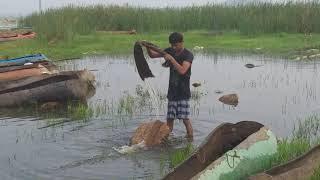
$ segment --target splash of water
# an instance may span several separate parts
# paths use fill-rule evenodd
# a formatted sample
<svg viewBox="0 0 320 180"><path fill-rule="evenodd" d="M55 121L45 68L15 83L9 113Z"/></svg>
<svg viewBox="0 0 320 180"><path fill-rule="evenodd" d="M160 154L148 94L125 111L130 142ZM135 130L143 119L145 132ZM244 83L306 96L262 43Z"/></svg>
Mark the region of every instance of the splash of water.
<svg viewBox="0 0 320 180"><path fill-rule="evenodd" d="M145 142L143 141L141 142L140 143L129 146L125 145L118 148L114 147L112 148L116 151L121 154L130 154L135 152L141 149L142 149L146 148Z"/></svg>
<svg viewBox="0 0 320 180"><path fill-rule="evenodd" d="M156 91L152 82L152 80L148 79L146 79L145 82L146 88L147 86L147 91L149 92L151 101L152 108L156 109L155 110L156 115L155 118L158 119L160 118L160 109L159 111L161 104L160 95L158 91Z"/></svg>

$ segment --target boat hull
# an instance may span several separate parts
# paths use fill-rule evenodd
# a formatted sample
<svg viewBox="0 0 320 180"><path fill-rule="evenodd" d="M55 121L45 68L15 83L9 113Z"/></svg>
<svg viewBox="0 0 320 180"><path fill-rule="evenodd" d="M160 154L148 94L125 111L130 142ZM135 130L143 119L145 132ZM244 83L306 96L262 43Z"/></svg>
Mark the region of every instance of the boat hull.
<svg viewBox="0 0 320 180"><path fill-rule="evenodd" d="M0 60L0 67L13 66L20 65L24 65L26 63L37 63L49 61L49 60L45 55L41 54L33 54L35 55L30 55L16 58L10 59Z"/></svg>
<svg viewBox="0 0 320 180"><path fill-rule="evenodd" d="M35 76L39 76L45 74L50 74L50 71L46 68L40 64L36 66L35 67L22 69L0 73L0 81L3 80L15 80L20 79L26 77Z"/></svg>
<svg viewBox="0 0 320 180"><path fill-rule="evenodd" d="M305 154L285 164L278 166L275 167L269 170L259 174L252 176L247 179L252 180L309 180L317 168L319 168L320 162L320 145L318 145Z"/></svg>
<svg viewBox="0 0 320 180"><path fill-rule="evenodd" d="M44 75L37 77L31 77L22 79L15 81L9 81L0 83L0 100L0 107L19 106L26 104L40 103L57 101L58 102L75 101L73 100L85 101L89 98L93 96L95 92L95 88L93 84L94 80L93 74L85 70L86 71L67 72L51 75Z"/></svg>
<svg viewBox="0 0 320 180"><path fill-rule="evenodd" d="M254 159L259 158L269 157L277 152L277 143L276 136L269 130L265 127L263 127L257 132L252 134L237 146L231 150L230 150L209 165L202 171L192 178L192 180L204 180L221 179L225 175L229 175L227 174L232 173L238 168L242 168L241 164L246 161ZM242 170L246 172L246 173L250 174L254 169L247 168Z"/></svg>
<svg viewBox="0 0 320 180"><path fill-rule="evenodd" d="M261 124L256 122L248 121L243 121L235 124L229 123L225 123L219 126L212 131L207 137L203 144L201 144L197 150L187 159L179 165L162 179L167 180L173 180L177 179L182 180L188 180L195 176L202 171L208 166L228 151L234 148L249 136L254 133L260 130L264 126Z"/></svg>

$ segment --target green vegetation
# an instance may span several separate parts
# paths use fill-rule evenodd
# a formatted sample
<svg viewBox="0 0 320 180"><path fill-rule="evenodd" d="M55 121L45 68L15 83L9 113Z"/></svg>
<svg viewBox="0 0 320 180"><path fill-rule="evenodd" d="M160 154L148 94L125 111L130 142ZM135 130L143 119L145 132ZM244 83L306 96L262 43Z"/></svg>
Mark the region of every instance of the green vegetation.
<svg viewBox="0 0 320 180"><path fill-rule="evenodd" d="M312 146L308 140L306 139L295 139L293 140L283 140L278 143L278 146L277 153L271 156L259 157L261 158L243 160L237 167L233 172L226 174L221 177L222 180L233 179L245 180L248 176L262 172L271 168L278 165L283 164L305 153L309 150L310 150Z"/></svg>
<svg viewBox="0 0 320 180"><path fill-rule="evenodd" d="M180 148L175 150L171 153L170 153L169 157L170 167L175 167L181 163L191 155L194 151L196 149L194 145L190 143L188 143L186 147Z"/></svg>
<svg viewBox="0 0 320 180"><path fill-rule="evenodd" d="M320 144L318 133L319 129L320 119L317 115L313 115L308 117L303 121L300 120L297 128L294 129L292 140L285 139L278 142L278 146L277 153L271 156L245 160L231 173L224 175L221 179L236 179L245 179L249 176L269 169L275 166L286 163L291 160L298 157L305 153L313 147ZM319 177L320 169L317 169L315 173L311 179L314 178Z"/></svg>
<svg viewBox="0 0 320 180"><path fill-rule="evenodd" d="M320 178L320 165L314 172L314 173L310 178L310 180L319 180Z"/></svg>
<svg viewBox="0 0 320 180"><path fill-rule="evenodd" d="M274 4L268 3L234 4L235 5L215 4L209 4L205 6L197 6L181 8L147 8L123 6L93 6L79 7L71 6L58 9L53 9L40 13L35 13L21 20L22 24L33 27L41 39L48 42L54 40L64 40L68 42L74 38L76 34L87 35L98 30L126 30L135 29L139 32L151 32L186 31L202 29L213 31L237 31L243 34L248 35L264 33L278 33L282 32L295 33L320 33L320 24L317 22L320 17L320 4L317 0L312 2L290 2Z"/></svg>
<svg viewBox="0 0 320 180"><path fill-rule="evenodd" d="M320 18L320 4L317 0L313 2L272 4L264 3L256 3L241 5L226 5L210 4L206 6L197 6L181 8L165 8L161 9L151 8L108 6L66 7L58 9L51 9L39 14L35 13L21 19L20 22L21 26L31 26L37 34L37 40L25 40L0 43L0 55L7 55L14 57L42 52L54 60L78 58L83 56L96 54L125 55L132 54L134 42L142 39L151 41L163 48L168 46L167 38L169 33L173 31L180 31L185 33L186 48L192 49L196 46L203 46L205 52L242 52L284 55L291 55L292 51L315 48L320 48L320 23L317 23ZM137 29L138 35L115 35L105 31L127 30Z"/></svg>
<svg viewBox="0 0 320 180"><path fill-rule="evenodd" d="M95 33L97 34L82 36L76 36L70 46L60 41L55 42L51 44L44 44L36 40L25 40L0 43L0 55L9 55L9 57L15 57L28 54L43 53L53 60L68 59L97 54L122 55L129 55L133 53L133 46L135 41L145 39L143 40L148 40L164 48L168 46L168 33L128 35L112 35L108 33ZM232 33L232 32L217 36L206 35L204 31L191 31L185 33L185 37L186 47L192 50L196 46L203 46L204 50L203 51L208 53L215 52L228 52L233 53L238 52L257 53L283 55L288 56L295 50L313 48L320 48L320 34L313 34L311 39L303 34L291 34L283 33L263 35L249 36L240 35L239 33Z"/></svg>

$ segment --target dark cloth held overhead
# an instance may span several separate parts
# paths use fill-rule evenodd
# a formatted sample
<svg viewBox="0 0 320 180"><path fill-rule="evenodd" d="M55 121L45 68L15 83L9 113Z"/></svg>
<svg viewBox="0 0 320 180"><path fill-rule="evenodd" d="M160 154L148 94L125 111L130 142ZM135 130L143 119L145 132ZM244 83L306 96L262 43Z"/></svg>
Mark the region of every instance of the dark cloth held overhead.
<svg viewBox="0 0 320 180"><path fill-rule="evenodd" d="M138 42L136 42L134 46L134 57L136 65L140 78L144 81L145 78L154 77L154 76L151 71L145 58L143 52L143 50L140 43Z"/></svg>

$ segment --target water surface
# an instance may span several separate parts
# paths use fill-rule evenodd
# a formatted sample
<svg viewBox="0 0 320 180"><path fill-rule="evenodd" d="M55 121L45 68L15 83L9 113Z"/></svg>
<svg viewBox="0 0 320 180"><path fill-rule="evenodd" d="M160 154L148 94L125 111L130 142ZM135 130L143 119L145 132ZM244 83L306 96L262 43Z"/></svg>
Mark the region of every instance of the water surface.
<svg viewBox="0 0 320 180"><path fill-rule="evenodd" d="M86 68L96 75L97 92L87 103L90 110L89 116L74 120L72 115L59 112L49 115L44 115L30 110L26 112L22 109L15 109L13 113L6 110L0 110L0 142L1 146L0 159L0 179L149 179L158 179L163 176L168 169L168 154L175 149L186 145L186 141L182 138L186 132L182 122L175 121L174 136L176 141L166 146L162 146L128 155L121 155L114 151L112 147L118 147L129 144L130 138L140 123L156 119L165 120L166 108L166 95L168 84L169 70L161 67L162 60L149 60L150 67L156 77L143 82L139 77L132 57L89 57L79 60L59 62L60 68L66 70L76 70ZM320 103L317 99L318 82L319 76L318 69L320 64L316 62L294 62L277 58L266 57L258 55L239 55L235 56L223 55L208 55L196 54L192 69L191 82L200 82L202 86L195 88L191 87L193 96L191 100L192 122L194 129L194 145L200 144L203 140L215 127L224 122L237 122L245 120L257 121L267 126L279 137L286 137L290 136L296 122L316 113L320 110ZM236 107L225 105L218 101L219 96L235 92L239 97L239 103ZM247 62L263 66L249 69L244 66ZM155 96L149 95L152 88Z"/></svg>

